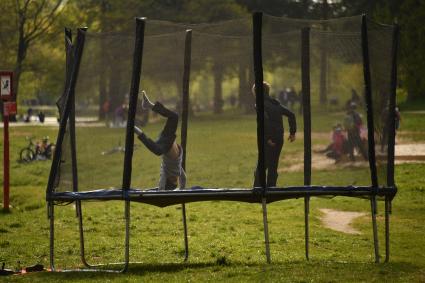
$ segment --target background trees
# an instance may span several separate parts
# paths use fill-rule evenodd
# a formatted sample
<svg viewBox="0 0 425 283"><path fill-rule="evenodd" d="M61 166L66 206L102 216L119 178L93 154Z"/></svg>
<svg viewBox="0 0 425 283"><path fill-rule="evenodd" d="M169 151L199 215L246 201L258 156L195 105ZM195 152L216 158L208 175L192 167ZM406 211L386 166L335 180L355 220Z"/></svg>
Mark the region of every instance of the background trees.
<svg viewBox="0 0 425 283"><path fill-rule="evenodd" d="M397 19L401 27L400 77L401 85L407 92L409 101L420 99L425 100L425 83L422 79L425 75L424 59L425 49L425 2L418 0L364 0L360 1L342 0L229 0L145 0L141 1L133 0L121 1L101 0L4 0L0 2L0 9L5 12L0 14L0 69L12 69L16 72L15 85L17 99L21 102L26 99L36 98L44 103L52 103L63 89L64 57L62 35L64 25L72 28L87 26L93 31L105 31L130 29L128 25L133 17L142 15L149 18L190 23L210 22L238 18L249 15L253 10L261 10L271 15L301 18L312 18L316 19L355 15L365 13L380 22L391 23ZM100 76L101 101L106 97L107 69ZM108 56L106 51L104 57Z"/></svg>
<svg viewBox="0 0 425 283"><path fill-rule="evenodd" d="M406 0L401 7L399 18L401 29L401 65L402 85L407 91L409 101L425 100L425 80L423 79L425 75L425 27L424 23L425 19L425 3L422 1Z"/></svg>
<svg viewBox="0 0 425 283"><path fill-rule="evenodd" d="M0 33L3 51L3 46L10 50L4 52L9 56L6 60L8 65L12 63L15 76L14 82L15 98L17 100L20 88L21 76L26 69L32 69L34 76L33 80L38 81L42 80L43 68L49 65L39 61L40 57L34 56L30 59L34 61L24 64L28 51L32 45L35 51L42 38L46 39L49 36L45 34L49 31L63 7L63 0L50 1L46 0L35 1L29 0L17 0L15 1L4 1L2 5L2 11L8 11L2 15L2 26L5 26ZM15 58L14 63L9 61L14 60L9 57ZM43 50L39 50L41 54Z"/></svg>

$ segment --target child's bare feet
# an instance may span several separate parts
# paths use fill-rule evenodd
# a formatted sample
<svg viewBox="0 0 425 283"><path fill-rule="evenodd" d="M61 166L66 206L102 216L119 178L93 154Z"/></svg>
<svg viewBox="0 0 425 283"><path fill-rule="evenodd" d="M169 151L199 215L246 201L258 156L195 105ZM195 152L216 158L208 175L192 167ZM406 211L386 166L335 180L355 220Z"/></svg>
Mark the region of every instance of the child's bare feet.
<svg viewBox="0 0 425 283"><path fill-rule="evenodd" d="M145 109L152 109L152 108L154 105L155 104L151 102L147 96L145 91L143 90L141 93L143 97L142 98L142 108Z"/></svg>

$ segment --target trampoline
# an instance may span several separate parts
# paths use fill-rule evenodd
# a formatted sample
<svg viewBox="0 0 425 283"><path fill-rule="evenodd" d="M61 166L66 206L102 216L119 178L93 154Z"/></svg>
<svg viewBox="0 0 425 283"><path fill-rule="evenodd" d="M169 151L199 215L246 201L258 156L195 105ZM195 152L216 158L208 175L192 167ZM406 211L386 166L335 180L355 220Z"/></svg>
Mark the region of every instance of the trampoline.
<svg viewBox="0 0 425 283"><path fill-rule="evenodd" d="M46 192L50 225L50 266L54 271L55 218L54 213L56 204L75 202L79 224L81 262L91 270L107 270L88 263L85 256L82 201L123 201L125 222L125 247L122 268L108 271L124 272L129 268L130 232L130 202L139 202L160 207L182 205L186 261L189 254L185 203L208 201L232 201L262 204L266 261L271 262L266 204L287 199L304 198L305 218L305 255L309 260L309 206L311 197L345 196L370 199L375 261L380 261L376 215L378 199L385 201L385 261L389 261L389 216L391 212L391 202L397 191L394 181L395 103L398 27L377 24L362 16L322 21L312 21L273 17L254 12L253 17L218 23L194 25L155 21L137 17L135 31L92 33L85 28L78 29L75 44L70 30L65 29L65 47L67 58L65 89L58 102L60 114L60 126ZM182 165L188 175L189 184L186 190L158 191L154 179L134 174L135 168L146 175L159 175L150 158L135 152L134 126L147 123L149 130L155 129L155 117L147 117L140 107L140 90L155 88L155 98L169 105L174 105L180 116L180 143L184 152ZM264 90L255 86L255 99L250 93L253 81L258 87L266 80L275 86L277 96L279 87L291 86L300 90L299 100L293 100L289 106L297 115L299 143L302 147L302 157L285 144L279 172L284 172L284 180L271 187L266 187ZM341 172L350 180L323 180L323 172L314 166L321 157L315 150L324 144L323 135L335 120L343 121L346 111L332 111L333 101L350 98L349 89L363 93L357 101L357 110L364 119L364 147L367 153L360 155L361 145L354 145L358 166ZM209 133L225 127L220 117L236 117L241 120L239 127L253 134L248 136L235 129L229 129L236 134L227 141L226 151L222 152ZM217 176L232 170L241 171L246 178L235 181L233 187L226 183L226 177L213 184L200 168L190 167L194 158L210 165L204 171ZM124 144L121 152L99 157L108 142ZM97 123L80 130L80 117L92 115L94 109ZM260 186L252 188L253 174L256 163L258 167ZM226 156L228 166L212 166L219 156ZM227 152L242 150L244 162ZM240 148L232 139L246 139L246 148ZM289 165L300 168L295 174L285 170ZM191 178L191 170L201 170L198 178ZM191 129L192 125L203 130L203 134ZM90 130L87 140L79 139ZM342 170L336 163L331 169ZM239 102L235 105L235 91ZM287 154L292 161L284 160ZM201 139L209 141L201 144Z"/></svg>

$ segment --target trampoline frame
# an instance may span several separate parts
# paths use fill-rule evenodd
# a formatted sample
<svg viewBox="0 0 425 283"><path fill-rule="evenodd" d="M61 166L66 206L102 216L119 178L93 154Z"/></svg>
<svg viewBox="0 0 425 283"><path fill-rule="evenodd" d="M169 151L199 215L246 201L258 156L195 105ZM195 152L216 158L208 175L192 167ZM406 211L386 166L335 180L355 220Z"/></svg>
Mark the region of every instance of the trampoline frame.
<svg viewBox="0 0 425 283"><path fill-rule="evenodd" d="M141 73L143 47L146 18L136 18L136 30L128 118L127 124L124 165L122 189L81 192L78 191L78 184L75 133L75 90L84 44L86 28L78 29L75 45L72 45L72 36L69 30L65 29L65 45L67 52L67 67L64 97L65 97L65 107L61 113L60 126L46 192L46 196L50 229L50 267L52 271L58 271L54 264L54 206L57 201L75 201L79 226L80 244L80 254L83 265L89 269L77 269L83 271L124 272L129 268L130 211L130 202L135 201L160 206L181 204L185 252L184 261L188 261L189 251L185 203L196 201L227 200L262 204L266 262L271 263L267 213L267 203L294 198L304 198L305 230L305 256L309 261L309 217L310 197L315 196L348 196L369 198L371 205L371 215L374 245L375 263L380 262L377 222L377 196L385 199L385 262L389 262L390 248L389 241L390 237L389 224L391 209L391 202L397 191L394 181L395 105L395 93L397 77L397 55L399 31L398 25L394 25L393 34L390 106L389 120L390 130L388 142L388 163L387 188L378 185L373 131L369 131L368 142L371 186L357 187L349 186L345 187L311 186L311 118L310 95L310 28L303 28L300 33L302 46L301 53L304 132L304 187L267 188L265 184L264 133L264 96L262 87L255 87L257 108L257 139L259 176L261 187L250 189L210 189L171 191L138 190L131 187L132 160L134 141L134 125ZM86 261L82 211L81 202L87 200L107 201L112 200L125 201L124 214L125 221L124 262L92 265ZM73 180L73 192L55 192L54 188L61 161L61 149L68 120L71 139L71 149ZM181 134L181 144L184 151L182 167L186 166L186 148L191 54L191 30L186 30L183 82L183 108ZM373 117L370 70L366 16L363 14L361 33L366 106L368 128L373 130ZM254 69L256 86L262 85L263 79L262 52L262 13L257 12L253 14L253 45ZM107 269L99 268L117 264L123 265L121 269Z"/></svg>

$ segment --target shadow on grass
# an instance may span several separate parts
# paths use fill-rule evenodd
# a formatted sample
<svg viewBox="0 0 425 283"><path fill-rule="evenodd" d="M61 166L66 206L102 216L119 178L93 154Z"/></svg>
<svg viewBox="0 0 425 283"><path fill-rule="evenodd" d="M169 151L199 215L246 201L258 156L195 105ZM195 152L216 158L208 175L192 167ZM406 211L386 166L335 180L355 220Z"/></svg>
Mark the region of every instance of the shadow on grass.
<svg viewBox="0 0 425 283"><path fill-rule="evenodd" d="M7 210L3 209L0 209L0 216L5 215L11 215L12 213L11 209Z"/></svg>
<svg viewBox="0 0 425 283"><path fill-rule="evenodd" d="M74 279L88 279L105 278L109 277L112 278L116 278L122 276L132 275L141 276L149 274L158 273L177 273L186 269L196 270L197 269L208 269L215 266L220 266L216 263L212 262L205 263L173 263L153 264L135 263L131 263L128 270L124 273L119 273L106 271L106 269L117 270L123 266L107 266L102 269L96 270L83 269L81 270L63 270L55 272L41 272L36 274L43 278L58 279L62 278L67 280Z"/></svg>
<svg viewBox="0 0 425 283"><path fill-rule="evenodd" d="M369 279L375 280L392 278L394 280L401 279L407 274L421 273L422 267L406 262L396 262L392 263L378 264L363 262L338 262L313 260L315 261L276 262L271 264L261 263L250 263L233 261L223 265L217 262L193 263L136 264L131 264L128 271L123 274L103 271L95 272L80 271L58 272L45 272L37 273L37 279L48 280L88 280L99 280L103 278L114 279L118 280L124 276L136 276L136 277L160 274L164 275L171 274L174 276L185 270L196 270L200 273L212 270L225 273L239 270L249 277L254 278L264 276L271 279L275 276L290 276L287 278L311 278L325 276L335 279L354 278L365 280ZM182 272L182 280L185 275Z"/></svg>

